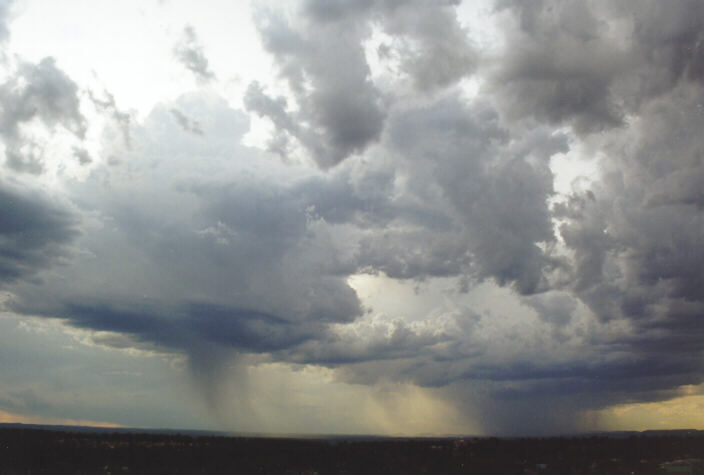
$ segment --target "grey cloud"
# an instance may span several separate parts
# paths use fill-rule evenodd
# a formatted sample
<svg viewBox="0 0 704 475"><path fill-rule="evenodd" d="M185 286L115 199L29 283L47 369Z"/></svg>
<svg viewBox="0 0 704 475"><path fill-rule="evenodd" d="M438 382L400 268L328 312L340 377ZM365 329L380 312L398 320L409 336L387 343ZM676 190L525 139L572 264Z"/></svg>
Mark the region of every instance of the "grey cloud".
<svg viewBox="0 0 704 475"><path fill-rule="evenodd" d="M608 156L602 164L603 180L588 193L576 194L558 210L565 221L560 230L566 244L576 254L572 290L601 320L627 322L634 331L618 340L619 347L633 358L649 363L643 365L644 382L659 374L659 367L666 367L662 374L678 375L675 380L663 379L662 390L674 390L678 384L699 384L704 378L700 361L704 348L701 343L702 326L698 317L704 309L704 297L701 292L702 276L701 212L699 190L689 186L685 175L698 176L701 166L701 141L696 133L704 124L697 105L704 98L701 86L682 84L669 93L661 96L642 108L638 123L626 133L614 134L605 149ZM650 389L635 380L630 388L633 393L640 389L648 396Z"/></svg>
<svg viewBox="0 0 704 475"><path fill-rule="evenodd" d="M552 175L545 162L529 163L524 150L515 150L507 142L508 134L498 125L498 116L493 108L479 102L468 107L452 95L425 108L410 110L395 116L391 119L390 135L394 145L409 163L409 191L429 200L427 181L430 176L438 187L434 193L449 206L459 228L450 231L455 236L461 236L463 246L441 246L447 250L453 247L462 252L452 261L459 262L470 254L479 278L495 278L501 285L513 283L521 293L532 293L544 287L543 271L552 265L550 259L537 247L537 243L553 241L550 217L545 201L552 193ZM431 243L435 238L427 237Z"/></svg>
<svg viewBox="0 0 704 475"><path fill-rule="evenodd" d="M0 114L0 135L5 143L6 162L9 167L19 171L37 174L43 170L43 150L41 146L25 138L20 126L34 119L39 119L46 127L51 128L61 125L79 138L83 139L86 129L85 120L80 111L77 86L64 72L57 68L53 58L45 58L37 64L21 63L18 68L4 83L0 84L0 103L2 107Z"/></svg>
<svg viewBox="0 0 704 475"><path fill-rule="evenodd" d="M288 83L295 96L298 109L289 109L284 98L270 98L256 82L250 86L244 102L249 110L272 120L279 131L273 142L279 152L286 153L285 135L293 136L307 149L322 168L330 168L352 154L360 153L380 138L387 113L386 100L372 82L362 43L370 35L372 22L380 22L387 33L398 38L397 53L402 59L402 69L411 76L418 89L430 92L451 85L475 69L477 55L469 44L466 33L461 27L451 6L432 2L393 2L349 1L329 2L310 1L303 4L301 24L292 24L276 13L260 11L256 20L264 45L277 61L282 76Z"/></svg>
<svg viewBox="0 0 704 475"><path fill-rule="evenodd" d="M703 46L704 16L704 6L700 1L674 1L666 5L651 1L634 5L627 2L618 2L614 5L615 15L633 15L633 54L638 56L642 62L633 71L631 79L636 88L631 100L636 106L646 98L652 97L671 90L681 80L701 82L704 78L704 51Z"/></svg>
<svg viewBox="0 0 704 475"><path fill-rule="evenodd" d="M19 313L56 317L78 327L127 335L137 345L151 345L164 351L185 353L198 362L206 347L221 348L223 353L279 353L315 338L321 338L328 325L353 321L362 311L356 294L321 251L330 246L313 227L304 195L294 186L251 173L258 156L232 139L246 131L246 117L228 108L224 102L188 97L173 106L195 117L207 112L212 139L207 142L179 132L179 126L170 119L171 106L158 106L144 125L134 128L135 150L125 155L126 166L109 168L99 164L86 182L74 184L71 194L80 206L101 222L77 242L83 251L57 273L44 275L41 282L17 281L11 287L10 308ZM203 153L210 158L209 165L200 171L192 165L192 156ZM191 168L188 176L177 174L187 163ZM109 180L93 179L110 173Z"/></svg>
<svg viewBox="0 0 704 475"><path fill-rule="evenodd" d="M369 79L369 70L360 41L366 34L367 27L356 22L318 24L311 21L305 28L295 29L282 18L273 13L259 12L258 26L266 49L273 54L298 103L298 110L294 112L284 110L285 104L279 99L269 99L257 85L251 85L245 103L249 109L263 116L271 117L275 124L300 141L321 167L328 168L338 163L349 155L363 151L367 146L379 138L383 125L384 113L380 95ZM338 58L345 58L344 67L340 67Z"/></svg>
<svg viewBox="0 0 704 475"><path fill-rule="evenodd" d="M422 279L430 277L441 277L459 275L470 272L472 259L462 238L425 229L397 229L365 236L361 239L357 255L358 261L367 265L369 269L380 271L393 278L404 279ZM361 270L366 267L360 266Z"/></svg>
<svg viewBox="0 0 704 475"><path fill-rule="evenodd" d="M531 2L500 1L497 5L498 11L508 11L513 14L518 27L515 32L506 33L508 44L496 72L491 87L508 111L516 117L530 117L553 124L571 124L579 134L598 132L624 125L624 117L651 99L668 92L681 81L702 81L702 6L700 2L680 1L665 5L655 2L555 2L546 0Z"/></svg>
<svg viewBox="0 0 704 475"><path fill-rule="evenodd" d="M697 178L701 173L701 140L697 137L702 126L701 39L701 2L675 2L667 5L626 2L500 2L499 8L509 8L519 29L507 35L508 47L496 70L495 83L490 86L499 107L510 121L531 118L530 124L569 125L585 139L591 151L602 154L599 178L584 191L578 191L552 207L552 215L560 221L559 233L571 256L561 262L562 280L552 288L582 301L604 326L628 328L627 333L601 333L581 327L591 346L613 356L610 361L594 361L588 368L572 362L565 376L550 374L541 383L513 385L510 392L526 398L547 399L558 408L556 380L569 397L588 394L597 408L625 400L659 400L673 397L682 384L699 384L703 379L700 314L704 308L701 289L701 199ZM568 320L569 300L545 306L547 294L525 300L545 320L568 329L575 325L575 312ZM567 416L579 409L564 402ZM575 338L556 331L554 338Z"/></svg>
<svg viewBox="0 0 704 475"><path fill-rule="evenodd" d="M385 31L390 35L401 38L401 43L396 49L401 59L401 68L412 77L417 88L422 91L433 91L453 84L463 77L467 76L474 72L479 62L479 55L469 41L466 31L461 27L454 10L455 2L428 2L423 1L402 3L396 2L385 2Z"/></svg>
<svg viewBox="0 0 704 475"><path fill-rule="evenodd" d="M221 355L254 353L270 360L329 366L344 381L367 384L388 380L446 389L449 397L485 408L479 420L491 431L565 430L579 426L577 412L629 401L654 401L676 395L678 386L702 382L704 287L702 235L702 130L704 124L698 3L674 2L662 25L627 2L545 2L500 3L519 30L506 36L508 51L499 58L480 97L470 100L448 87L475 68L471 47L449 48L463 33L449 7L407 2L307 2L298 23L267 12L258 18L262 38L294 95L289 99L271 97L257 82L250 85L244 100L249 110L271 119L277 129L274 146L286 155L294 137L323 170L275 160L239 144L249 120L220 99L197 94L158 107L134 132L135 146L115 168L95 167L86 182L69 184L70 197L99 223L77 241L84 251L58 272L41 274L42 281L25 278L53 264L75 233L71 217L24 205L49 232L33 244L13 236L33 225L9 220L2 232L9 247L3 272L15 311L62 318L75 326L118 333L120 345L145 345L188 354L194 369L217 377ZM500 293L487 298L487 309L438 310L417 321L373 320L346 279L356 273L381 273L416 284L440 278L466 292L444 291L448 300L465 298L480 281ZM371 81L362 43L375 22L397 39L404 69L427 94L387 99ZM599 176L592 185L567 197L554 196L551 159L571 151L598 155ZM51 100L31 97L49 126L70 121ZM208 140L181 132L197 122L208 132ZM634 26L632 37L623 33L619 22ZM357 152L364 159L344 160Z"/></svg>
<svg viewBox="0 0 704 475"><path fill-rule="evenodd" d="M411 77L417 89L427 92L436 90L450 85L473 72L478 64L478 54L468 40L467 32L462 28L453 9L460 2L450 1L438 2L422 0L388 1L361 0L353 1L342 0L336 1L309 0L304 5L304 12L317 22L324 23L366 20L378 23L395 40L393 45L382 45L387 55L392 52L401 59L401 69Z"/></svg>
<svg viewBox="0 0 704 475"><path fill-rule="evenodd" d="M90 99L98 110L108 114L119 128L122 134L124 143L128 148L131 147L131 131L130 131L132 119L130 114L118 108L113 94L104 89L103 94L104 98L102 99L97 97L92 91L87 91Z"/></svg>
<svg viewBox="0 0 704 475"><path fill-rule="evenodd" d="M308 0L303 4L303 11L309 16L320 22L343 21L348 18L356 18L366 14L378 3L374 0L340 0L336 1Z"/></svg>
<svg viewBox="0 0 704 475"><path fill-rule="evenodd" d="M244 103L247 109L256 113L263 117L269 118L276 127L276 134L270 141L268 145L269 149L284 158L288 157L289 149L288 136L299 137L301 141L305 135L305 131L300 129L297 122L287 109L287 102L284 97L272 98L266 94L259 83L253 82L248 88L244 97Z"/></svg>
<svg viewBox="0 0 704 475"><path fill-rule="evenodd" d="M577 299L566 293L557 293L555 294L542 294L529 297L525 299L525 302L536 310L540 318L552 324L558 328L563 327L571 322L573 312L577 307Z"/></svg>
<svg viewBox="0 0 704 475"><path fill-rule="evenodd" d="M570 220L570 224L561 224L560 233L568 246L577 250L572 263L576 271L576 277L573 281L574 288L578 290L599 284L603 273L608 251L615 246L613 239L606 231L606 224L604 220L604 214L601 208L609 205L605 203L597 204L594 193L588 191L582 195L571 195L565 203L558 203L554 208L554 215L558 218L566 218Z"/></svg>
<svg viewBox="0 0 704 475"><path fill-rule="evenodd" d="M11 147L5 149L6 164L9 168L21 173L27 173L36 175L41 174L44 170L44 149L34 141L25 139L20 147Z"/></svg>
<svg viewBox="0 0 704 475"><path fill-rule="evenodd" d="M112 332L131 336L139 341L176 351L200 351L201 345L219 345L236 350L261 353L287 348L315 336L301 326L276 316L239 308L227 307L204 303L188 302L176 306L135 304L122 301L101 301L92 303L85 299L80 302L67 302L50 308L54 316L67 319L72 325L97 331ZM37 309L30 304L26 305L18 301L11 301L8 308L21 313L28 313Z"/></svg>
<svg viewBox="0 0 704 475"><path fill-rule="evenodd" d="M211 80L215 77L213 72L209 68L208 60L205 55L193 27L189 25L185 26L180 40L174 48L174 55L183 66L194 74L197 79L202 82L207 82Z"/></svg>
<svg viewBox="0 0 704 475"><path fill-rule="evenodd" d="M73 151L75 156L78 160L81 165L85 165L89 164L93 161L90 155L86 149L74 147Z"/></svg>
<svg viewBox="0 0 704 475"><path fill-rule="evenodd" d="M0 182L0 286L6 286L20 279L31 278L40 270L51 266L67 254L67 246L78 234L78 220L74 212L39 191Z"/></svg>
<svg viewBox="0 0 704 475"><path fill-rule="evenodd" d="M80 244L87 252L62 269L63 279L45 278L44 284L24 283L13 286L12 308L18 312L59 317L76 326L128 335L136 342L187 354L197 361L207 346L234 352L268 353L275 359L341 366L380 360L393 361L415 356L430 348L442 361L452 356L449 331L437 331L431 324L422 329L400 323L370 328L370 341L356 342L353 336L336 337L331 325L350 324L363 313L356 295L345 281L348 274L364 269L384 270L404 278L461 274L472 259L460 259L467 254L467 236L454 237L451 222L458 217L455 210L440 218L436 212L448 204L440 194L431 203L421 198L422 188L396 188L396 169L382 164L370 169L344 166L328 174L302 177L287 184L228 175L236 164L254 162L249 152L231 140L232 134L243 133L216 123L208 126L228 140L215 135L209 145L179 133L176 124L165 130L163 124L172 107L162 106L154 110L145 127L168 134L158 141L141 127L135 130L135 139L140 141L124 177L114 168L108 187L91 180L77 187L76 196L91 196L79 203L92 213L99 212L104 225L83 238ZM472 136L460 148L482 136L471 112L442 103L427 116L428 123L443 122L457 128L457 134ZM199 147L213 146L210 165L200 176L196 167L186 182L165 180L185 162L189 163ZM219 111L219 102L209 115L231 125L239 119ZM198 116L197 101L191 98L191 105L178 104L179 110ZM425 175L423 157L414 157L416 180ZM432 150L437 141L410 145L424 151ZM435 252L418 245L432 237ZM418 109L407 112L411 121L420 121ZM425 384L439 384L439 378L417 378ZM491 161L491 154L477 153L476 159ZM493 117L487 110L480 110L477 117ZM392 222L399 235L384 230ZM374 334L388 327L388 336ZM410 367L405 376L411 380L414 373ZM491 140L475 147L480 152ZM230 172L213 174L216 167ZM394 272L394 261L404 267ZM223 157L222 147L231 147ZM382 247L382 239L392 247Z"/></svg>
<svg viewBox="0 0 704 475"><path fill-rule="evenodd" d="M9 36L9 33L6 22L9 15L9 12L13 2L13 0L3 0L0 4L0 43L6 41Z"/></svg>
<svg viewBox="0 0 704 475"><path fill-rule="evenodd" d="M612 93L612 87L619 74L623 72L629 63L627 53L621 50L605 35L604 26L589 4L581 2L507 2L498 3L499 8L511 7L516 13L520 28L515 34L507 34L509 42L492 87L499 91L500 98L515 115L530 116L552 124L571 123L579 133L599 131L621 125L623 114L620 102Z"/></svg>
<svg viewBox="0 0 704 475"><path fill-rule="evenodd" d="M18 69L16 75L3 84L0 91L4 107L4 113L2 119L3 129L7 135L16 133L17 125L38 116L49 126L61 124L81 138L85 133L85 120L79 110L79 102L77 96L77 86L67 75L57 68L53 58L45 58L37 64L22 63ZM25 84L20 87L20 83Z"/></svg>
<svg viewBox="0 0 704 475"><path fill-rule="evenodd" d="M322 219L330 231L339 238L346 235L347 249L329 257L349 272L357 270L381 271L394 278L422 280L427 277L471 275L475 279L494 279L501 285L513 285L523 293L533 293L545 287L545 273L558 263L538 247L538 243L554 240L546 199L552 194L551 175L546 163L551 155L565 151L567 146L565 138L542 130L527 134L525 139L508 143L508 133L498 125L498 115L489 105L480 103L466 105L454 94L426 106L396 111L389 119L390 130L380 142L385 154L394 158L388 162L380 161L378 166L361 168L343 165L325 177L306 180L297 185L296 193L317 218ZM272 109L277 105L267 102Z"/></svg>
<svg viewBox="0 0 704 475"><path fill-rule="evenodd" d="M384 167L376 169L371 167L361 170L357 170L343 167L324 177L317 176L302 181L296 185L295 192L310 208L315 217L324 219L326 223L336 225L353 225L363 229L373 228L386 225L400 214L413 210L402 210L400 206L393 203L389 195L393 193L395 175L394 170Z"/></svg>
<svg viewBox="0 0 704 475"><path fill-rule="evenodd" d="M652 286L669 282L661 290L666 295L696 300L700 297L695 284L700 278L695 258L700 253L695 236L700 231L698 223L700 191L689 184L690 177L701 173L698 157L701 147L695 131L702 125L702 115L697 106L702 97L701 88L682 87L667 96L660 99L643 112L639 125L616 139L607 150L613 151L609 162L604 163L605 181L588 197L575 197L568 205L573 214L569 222L563 226L567 243L581 253L589 246L595 246L599 256L595 261L604 263L604 255L617 259L618 267L610 270L603 264L590 273L589 282L612 281L611 275L626 274L632 284ZM602 234L602 239L588 238L587 234L591 235ZM651 298L663 295L650 293ZM585 275L585 271L580 269L578 274ZM588 226L582 223L595 223ZM626 140L631 141L624 147Z"/></svg>
<svg viewBox="0 0 704 475"><path fill-rule="evenodd" d="M170 111L174 119L185 131L193 133L197 135L203 135L203 131L198 121L189 118L177 109L173 108Z"/></svg>
<svg viewBox="0 0 704 475"><path fill-rule="evenodd" d="M582 57L578 61L575 56L579 52L576 47L573 51L566 53L565 64L554 64L560 60L550 53L520 51L515 53L516 58L510 67L498 80L507 90L503 99L512 101L512 105L522 114L535 116L539 120L557 124L571 120L578 132L589 132L617 126L622 123L622 113L609 92L610 72L608 67L594 66L593 73L578 70L586 66ZM596 56L600 58L604 54L597 51Z"/></svg>
<svg viewBox="0 0 704 475"><path fill-rule="evenodd" d="M675 396L680 385L701 383L702 378L701 269L701 192L694 184L701 171L702 87L687 81L643 106L638 119L628 130L616 129L606 132L599 144L605 156L600 164L603 179L548 209L546 201L552 194L552 178L546 166L549 156L569 150L565 135L553 135L548 128L516 139L516 129L501 128L493 108L476 103L466 108L457 100L438 101L429 106L396 111L390 118L387 147L405 164L395 171L394 184L384 194L394 195L394 201L371 201L386 219L357 221L365 226L355 258L359 269L377 269L399 279L472 274L512 285L521 293L552 290L522 300L536 311L538 320L525 328L487 340L488 316L481 317L486 330L459 331L455 341L449 333L426 345L419 342L409 352L388 342L344 349L334 344L303 345L302 357L337 367L347 381L369 384L381 380L411 381L426 386L447 386L466 379L487 392L477 404L486 408L486 424L506 433L536 430L537 424L550 433L583 428L577 413L626 401L657 401ZM559 258L535 244L553 242L551 216L560 220L559 232L573 258ZM402 204L423 202L443 225L433 228L424 219L411 221ZM558 268L564 275L560 282L550 284L545 275ZM599 319L578 315L579 300ZM328 210L327 216L354 222L353 213L335 214ZM350 200L351 205L363 209L366 204ZM502 416L510 407L515 419Z"/></svg>
<svg viewBox="0 0 704 475"><path fill-rule="evenodd" d="M362 363L411 359L420 353L432 351L433 347L443 345L450 339L447 329L429 325L419 329L400 320L388 322L370 321L357 322L341 332L328 331L291 350L285 351L278 355L288 361L309 364L317 364L337 368Z"/></svg>

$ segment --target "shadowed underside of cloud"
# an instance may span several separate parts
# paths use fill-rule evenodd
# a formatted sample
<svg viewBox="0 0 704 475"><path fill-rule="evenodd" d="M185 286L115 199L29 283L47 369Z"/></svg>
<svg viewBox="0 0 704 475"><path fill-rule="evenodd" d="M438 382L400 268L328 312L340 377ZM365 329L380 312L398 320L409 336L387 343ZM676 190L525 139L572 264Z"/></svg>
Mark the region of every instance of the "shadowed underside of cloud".
<svg viewBox="0 0 704 475"><path fill-rule="evenodd" d="M97 164L88 180L69 184L67 194L83 216L80 236L76 216L42 195L4 184L0 185L0 279L13 296L7 303L14 312L61 318L75 326L116 335L113 345L139 345L189 355L193 369L220 378L217 368L231 354L253 354L271 361L329 366L342 381L365 384L391 381L446 388L447 398L475 415L488 432L514 433L579 429L578 412L625 402L661 400L676 395L679 387L704 381L704 201L702 45L702 3L685 0L642 8L631 2L496 2L506 49L497 57L483 58L472 46L451 5L433 1L369 1L303 2L293 15L260 9L256 25L290 95L272 98L260 83L251 83L243 100L248 110L271 119L278 153L289 154L293 137L315 166L287 161L240 144L249 119L220 99L201 92L158 107L133 130L134 145L118 168ZM14 87L0 85L6 148L20 147L19 124L36 116L48 126L67 123L78 136L83 128L71 81L49 61L22 73L47 86L18 93ZM454 287L440 292L447 303L419 318L366 312L348 277L359 274L377 275L418 284L443 280ZM412 95L390 94L373 82L364 45L376 28L388 35L399 66L398 85L411 83ZM599 172L592 184L557 197L550 163L578 149L595 154ZM476 98L468 98L455 84L471 73L486 79ZM462 302L480 283L499 291L483 305ZM83 250L63 266L52 267L70 243ZM208 71L197 47L189 67Z"/></svg>
<svg viewBox="0 0 704 475"><path fill-rule="evenodd" d="M217 344L242 352L265 353L296 345L315 336L311 327L307 331L303 326L276 316L253 311L204 303L187 303L169 308L152 305L136 305L121 301L111 303L104 301L92 304L84 300L79 303L65 303L51 308L51 313L68 320L75 326L92 330L130 335L140 342L175 351L193 350L198 352L204 345ZM33 306L24 307L19 303L10 301L9 308L20 313L28 313L35 310Z"/></svg>
<svg viewBox="0 0 704 475"><path fill-rule="evenodd" d="M69 207L60 205L40 191L0 181L0 288L20 279L30 279L40 270L58 262L67 252L67 246L78 234L78 217Z"/></svg>

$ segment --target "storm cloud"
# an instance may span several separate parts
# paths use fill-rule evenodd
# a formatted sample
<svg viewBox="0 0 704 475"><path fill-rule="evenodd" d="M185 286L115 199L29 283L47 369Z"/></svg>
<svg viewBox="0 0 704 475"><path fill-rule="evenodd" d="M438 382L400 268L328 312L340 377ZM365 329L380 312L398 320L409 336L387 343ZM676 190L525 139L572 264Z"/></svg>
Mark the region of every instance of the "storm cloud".
<svg viewBox="0 0 704 475"><path fill-rule="evenodd" d="M42 148L23 129L30 123L52 129L62 128L83 143L91 126L81 113L79 87L50 57L38 63L20 62L0 86L0 133L6 157L0 188L0 280L8 295L4 306L16 314L58 318L71 327L89 331L100 344L186 356L197 385L217 385L232 360L326 369L336 382L352 385L406 384L435 389L486 433L550 433L591 429L586 415L618 404L667 400L681 394L683 387L704 383L704 192L704 141L704 10L701 2L499 1L487 3L487 20L496 35L495 49L483 52L456 2L354 0L333 2L308 0L285 7L256 4L253 24L275 74L252 77L230 90L213 74L193 27L187 27L172 54L197 80L213 87L157 101L142 118L121 112L112 93L87 99L123 127L129 147L113 162L107 139L74 147L75 176L58 175L57 196L39 190L47 183ZM237 89L245 112L224 96ZM256 129L255 117L264 119L266 131Z"/></svg>
<svg viewBox="0 0 704 475"><path fill-rule="evenodd" d="M40 282L16 282L8 306L16 312L61 317L77 327L128 335L141 344L170 351L184 352L195 358L210 344L240 352L266 353L288 348L324 334L326 324L352 321L361 311L355 292L315 248L323 244L311 226L306 204L292 188L268 182L241 181L236 174L249 168L252 152L231 140L232 134L243 134L246 117L218 102L219 110L207 110L207 103L189 100L178 107L200 107L196 114L205 112L217 119L208 126L221 134L206 145L196 136L182 134L167 150L162 142L150 143L137 140L134 146L164 158L153 164L141 163L141 155L135 155L123 174L114 170L108 186L90 180L74 190L82 211L98 218L98 224L78 242L85 251L57 274L47 273ZM187 183L163 179L198 153L209 153L206 148L225 145L229 152L199 178L193 174ZM150 126L161 128L164 120L170 125L169 137L181 127L168 118L172 108L156 109L144 129L135 129L135 137L147 139ZM212 167L220 167L225 182L212 180ZM240 159L239 170L232 168L231 155ZM91 196L91 201L82 201L79 196ZM40 236L46 240L51 236L47 231ZM137 169L141 178L132 178Z"/></svg>
<svg viewBox="0 0 704 475"><path fill-rule="evenodd" d="M256 20L264 45L273 55L296 100L297 109L291 109L283 97L270 97L256 82L250 86L245 99L246 108L262 116L269 117L281 133L294 137L306 148L321 167L329 168L351 155L362 152L378 140L382 132L389 100L373 82L363 43L371 34L373 25L378 24L398 42L384 47L400 57L401 67L412 79L417 88L423 91L434 90L451 85L474 70L477 56L452 12L451 5L429 2L327 2L309 1L300 6L301 16L291 20L276 11L261 10ZM339 60L344 60L344 68L338 67ZM287 137L279 136L279 143Z"/></svg>
<svg viewBox="0 0 704 475"><path fill-rule="evenodd" d="M41 269L57 263L67 254L67 246L78 234L78 219L74 211L68 206L57 203L41 191L0 181L0 286L5 286L21 279L31 279Z"/></svg>

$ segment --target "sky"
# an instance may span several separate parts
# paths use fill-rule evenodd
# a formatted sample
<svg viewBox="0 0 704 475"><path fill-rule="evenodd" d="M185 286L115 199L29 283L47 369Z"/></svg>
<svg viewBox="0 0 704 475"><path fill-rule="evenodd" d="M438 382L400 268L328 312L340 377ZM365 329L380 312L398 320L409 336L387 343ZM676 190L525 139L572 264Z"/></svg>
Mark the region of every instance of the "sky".
<svg viewBox="0 0 704 475"><path fill-rule="evenodd" d="M85 1L0 0L0 422L199 429L277 434L484 435L547 435L599 430L704 428L704 31L704 0L609 0L363 0L211 1L204 5L179 0Z"/></svg>

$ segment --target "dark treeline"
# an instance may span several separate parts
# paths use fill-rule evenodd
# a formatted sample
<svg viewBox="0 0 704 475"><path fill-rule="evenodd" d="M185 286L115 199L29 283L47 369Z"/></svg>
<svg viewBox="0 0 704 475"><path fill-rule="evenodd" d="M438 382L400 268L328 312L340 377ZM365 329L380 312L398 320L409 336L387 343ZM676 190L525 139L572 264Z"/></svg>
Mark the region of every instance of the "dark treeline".
<svg viewBox="0 0 704 475"><path fill-rule="evenodd" d="M366 440L227 437L129 433L88 433L14 428L0 430L0 475L17 474L74 473L78 474L117 473L272 473L288 474L401 473L453 474L458 473L499 474L631 474L702 473L701 461L704 457L704 434L615 437L593 436L594 437L503 439L493 438L453 439L388 439Z"/></svg>

